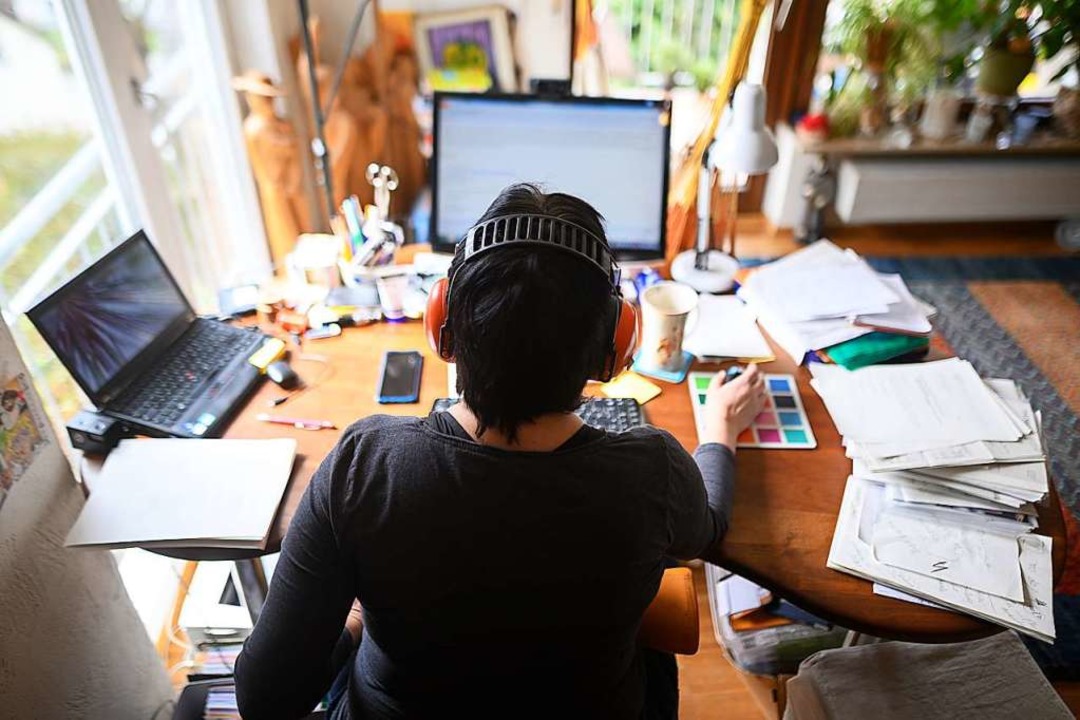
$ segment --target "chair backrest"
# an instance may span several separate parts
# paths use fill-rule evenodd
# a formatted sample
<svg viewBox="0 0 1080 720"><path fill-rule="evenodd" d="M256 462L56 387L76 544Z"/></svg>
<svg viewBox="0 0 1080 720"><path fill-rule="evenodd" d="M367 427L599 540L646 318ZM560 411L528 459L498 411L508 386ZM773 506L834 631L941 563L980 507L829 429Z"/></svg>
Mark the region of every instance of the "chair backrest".
<svg viewBox="0 0 1080 720"><path fill-rule="evenodd" d="M665 570L658 593L648 607L643 617L638 638L642 645L656 650L687 655L694 655L699 647L700 636L698 603L692 571L684 566Z"/></svg>

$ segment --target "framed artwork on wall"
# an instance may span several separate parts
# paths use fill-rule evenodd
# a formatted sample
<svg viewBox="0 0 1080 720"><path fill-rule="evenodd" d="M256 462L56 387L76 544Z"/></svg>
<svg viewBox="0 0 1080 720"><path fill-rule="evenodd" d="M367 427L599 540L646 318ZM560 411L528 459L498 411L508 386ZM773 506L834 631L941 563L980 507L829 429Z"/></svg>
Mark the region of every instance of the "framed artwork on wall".
<svg viewBox="0 0 1080 720"><path fill-rule="evenodd" d="M414 26L415 45L422 75L433 90L518 92L519 88L511 27L511 13L504 7L492 5L449 12L416 15Z"/></svg>

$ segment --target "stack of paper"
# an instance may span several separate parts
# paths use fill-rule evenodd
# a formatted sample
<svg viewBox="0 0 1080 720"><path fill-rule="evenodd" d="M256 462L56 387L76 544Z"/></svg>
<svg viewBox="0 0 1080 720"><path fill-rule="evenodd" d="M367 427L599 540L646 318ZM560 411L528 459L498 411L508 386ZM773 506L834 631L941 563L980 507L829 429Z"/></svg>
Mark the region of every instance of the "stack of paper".
<svg viewBox="0 0 1080 720"><path fill-rule="evenodd" d="M67 546L128 547L207 547L263 549L291 473L296 449L296 440L141 439L122 441L109 455L98 478L90 485L91 495L66 540Z"/></svg>
<svg viewBox="0 0 1080 720"><path fill-rule="evenodd" d="M958 358L929 363L874 367L852 372L830 366L812 366L812 384L824 400L853 463L828 562L830 566L881 583L881 593L908 599L905 594L978 616L1050 642L1054 639L1051 572L1051 539L1031 532L1038 527L1034 504L1046 497L1048 484L1038 416L1012 380L982 380L970 364Z"/></svg>
<svg viewBox="0 0 1080 720"><path fill-rule="evenodd" d="M927 317L933 310L913 297L899 276L875 273L854 251L841 249L827 240L822 240L759 269L750 276L737 293L773 338L798 364L807 353L844 342L876 330L921 335L929 334L931 328Z"/></svg>

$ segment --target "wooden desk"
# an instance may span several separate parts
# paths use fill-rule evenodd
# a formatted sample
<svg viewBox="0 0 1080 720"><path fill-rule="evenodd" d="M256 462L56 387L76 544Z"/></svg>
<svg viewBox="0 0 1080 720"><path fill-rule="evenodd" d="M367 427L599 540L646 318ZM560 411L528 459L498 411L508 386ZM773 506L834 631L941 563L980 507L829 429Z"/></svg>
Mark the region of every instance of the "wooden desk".
<svg viewBox="0 0 1080 720"><path fill-rule="evenodd" d="M796 374L803 402L819 444L815 451L740 449L732 525L723 544L706 558L767 587L808 610L848 628L881 637L923 642L945 642L980 637L999 631L1000 627L963 615L873 595L869 582L826 568L826 559L851 462L843 454L840 438L819 396L808 386L809 373L783 358L763 367L769 372ZM427 349L420 323L348 329L341 337L307 343L305 352L326 356L334 373L316 388L281 406L280 413L300 417L330 419L343 428L357 419L375 413L426 415L434 400L447 394L445 365ZM340 432L299 430L258 422L254 415L267 410L267 402L283 392L269 382L262 387L228 430L226 437L243 438L295 436L305 457L291 482L271 538L270 552L277 549L311 474L335 442ZM379 360L384 350L421 350L425 359L419 405L378 405L374 399ZM664 392L645 406L648 421L673 433L689 451L697 446L696 430L686 386L661 383ZM1053 563L1056 582L1064 563L1064 524L1056 494L1052 493L1040 511L1040 532L1054 537ZM319 364L293 361L300 376L310 378L324 369Z"/></svg>

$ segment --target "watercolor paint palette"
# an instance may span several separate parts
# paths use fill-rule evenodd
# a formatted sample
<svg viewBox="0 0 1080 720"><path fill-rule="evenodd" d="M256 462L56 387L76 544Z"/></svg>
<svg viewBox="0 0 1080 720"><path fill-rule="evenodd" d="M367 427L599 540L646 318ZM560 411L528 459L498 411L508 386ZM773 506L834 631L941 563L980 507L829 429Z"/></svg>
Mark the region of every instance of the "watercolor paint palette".
<svg viewBox="0 0 1080 720"><path fill-rule="evenodd" d="M796 381L793 375L781 374L764 374L767 393L765 406L749 427L738 437L737 446L743 448L803 449L816 449L817 443L801 400ZM706 391L716 372L691 372L687 378L699 439L702 433Z"/></svg>

